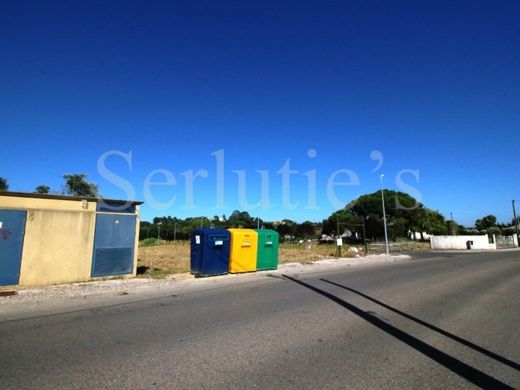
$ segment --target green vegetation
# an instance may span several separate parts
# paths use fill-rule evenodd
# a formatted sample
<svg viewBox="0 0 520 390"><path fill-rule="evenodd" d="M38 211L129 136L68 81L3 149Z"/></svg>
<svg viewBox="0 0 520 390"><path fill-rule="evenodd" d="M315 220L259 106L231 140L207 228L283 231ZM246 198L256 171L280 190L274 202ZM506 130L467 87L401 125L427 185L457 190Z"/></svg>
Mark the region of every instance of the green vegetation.
<svg viewBox="0 0 520 390"><path fill-rule="evenodd" d="M169 216L154 218L153 223L147 222L141 222L140 239L158 239L169 241L189 239L192 231L200 227L242 228L254 228L261 226L277 230L282 242L297 242L301 240L317 240L323 236L331 238L350 232L353 238L348 242L360 244L364 228L368 241L372 242L384 239L384 229L380 190L369 194L363 195L347 204L344 208L333 213L326 219L319 223L307 221L301 223L287 219L274 222L268 222L254 218L247 212L235 210L228 218L224 215L211 218L203 217L192 217L184 219ZM447 221L440 212L428 208L411 196L405 193L391 190L384 190L385 206L388 232L390 240L395 242L409 239L409 232L419 232L424 240L424 233L436 235L477 234L513 234L513 228L503 225L497 224L495 216L489 215L477 220L474 227L467 228L452 221Z"/></svg>
<svg viewBox="0 0 520 390"><path fill-rule="evenodd" d="M99 196L98 185L93 183L89 183L86 179L88 175L80 173L82 174L65 174L63 177L65 181L65 193L73 196L92 197L94 198Z"/></svg>
<svg viewBox="0 0 520 390"><path fill-rule="evenodd" d="M299 240L318 239L323 235L333 237L341 235L347 230L358 237L362 237L364 224L367 238L372 241L381 240L384 236L381 201L381 193L379 191L362 196L348 204L344 209L336 211L320 223L306 221L301 223L287 219L275 222L267 222L253 217L247 212L235 210L228 218L224 215L211 218L203 217L192 217L184 219L169 216L154 218L153 222L141 222L140 239L160 239L168 241L183 240L188 240L193 230L201 227L212 227L231 228L235 227L254 228L261 226L279 231L281 241L294 242ZM427 208L408 194L389 190L385 190L385 205L389 236L391 240L406 239L410 231L433 234L448 234L453 224L450 220L448 223L439 212Z"/></svg>
<svg viewBox="0 0 520 390"><path fill-rule="evenodd" d="M495 216L491 215L488 215L480 219L477 219L475 223L475 227L480 231L489 229L497 226L497 221Z"/></svg>
<svg viewBox="0 0 520 390"><path fill-rule="evenodd" d="M34 193L41 194L49 194L50 192L50 187L46 185L40 185L36 187Z"/></svg>
<svg viewBox="0 0 520 390"><path fill-rule="evenodd" d="M155 217L152 223L144 221L141 223L140 234L140 240L155 239L159 239L168 241L185 240L190 239L192 231L201 227L240 228L238 227L256 229L258 226L270 229L274 229L278 231L282 240L309 239L319 237L321 230L321 224L307 221L302 223L298 223L287 219L279 222L267 222L261 219L256 219L246 212L236 210L228 218L224 215L211 218L203 217L191 217L184 219L169 216L167 217Z"/></svg>
<svg viewBox="0 0 520 390"><path fill-rule="evenodd" d="M446 220L439 212L429 209L408 194L384 189L385 206L389 238L394 241L400 238L408 237L409 231L433 234L448 234L448 226ZM371 240L383 239L384 235L384 227L382 209L381 191L377 191L370 194L364 195L351 202L343 209L335 212L327 219L323 221L322 228L324 234L333 235L341 234L347 229L361 236L364 224L367 238Z"/></svg>
<svg viewBox="0 0 520 390"><path fill-rule="evenodd" d="M156 238L148 238L139 242L139 245L143 247L157 245L160 241Z"/></svg>
<svg viewBox="0 0 520 390"><path fill-rule="evenodd" d="M7 179L3 177L0 177L0 191L8 191L9 187Z"/></svg>
<svg viewBox="0 0 520 390"><path fill-rule="evenodd" d="M62 176L65 181L64 189L60 193L64 194L73 196L90 197L98 197L100 196L97 184L88 182L86 174L81 173L79 174L66 174ZM47 194L51 193L51 189L48 185L41 184L36 187L33 193L40 194ZM3 177L0 177L0 191L8 191L9 187L7 179ZM60 192L54 192L59 194Z"/></svg>

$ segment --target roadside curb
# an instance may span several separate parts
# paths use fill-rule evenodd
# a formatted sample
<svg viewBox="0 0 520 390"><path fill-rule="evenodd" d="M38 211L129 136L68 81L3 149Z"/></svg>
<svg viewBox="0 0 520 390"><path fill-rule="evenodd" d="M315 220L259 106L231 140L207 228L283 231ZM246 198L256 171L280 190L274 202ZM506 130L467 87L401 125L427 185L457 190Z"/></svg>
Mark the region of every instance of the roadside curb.
<svg viewBox="0 0 520 390"><path fill-rule="evenodd" d="M44 287L19 289L16 295L0 297L0 308L7 316L9 311L30 310L40 311L51 306L72 304L76 306L84 307L106 298L115 299L120 302L127 301L128 297L144 296L177 289L184 291L203 287L209 289L213 287L228 283L245 282L254 278L263 278L274 275L281 275L285 273L302 273L317 272L342 268L348 266L372 265L402 261L409 261L412 257L408 255L382 255L323 259L308 264L294 263L280 264L277 270L251 272L251 273L228 274L204 278L196 278L189 274L174 274L162 279L136 278L103 280L59 285Z"/></svg>

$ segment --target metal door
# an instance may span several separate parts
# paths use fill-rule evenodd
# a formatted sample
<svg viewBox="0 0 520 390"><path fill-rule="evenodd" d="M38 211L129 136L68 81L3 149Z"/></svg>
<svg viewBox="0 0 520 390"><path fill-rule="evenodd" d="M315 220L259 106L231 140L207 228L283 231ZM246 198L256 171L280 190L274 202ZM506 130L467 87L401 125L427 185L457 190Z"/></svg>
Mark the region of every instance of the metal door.
<svg viewBox="0 0 520 390"><path fill-rule="evenodd" d="M19 282L20 270L26 218L26 211L12 210L0 210L0 285L17 285Z"/></svg>
<svg viewBox="0 0 520 390"><path fill-rule="evenodd" d="M136 215L97 214L96 219L96 227L94 245L94 256L92 270L92 277L108 276L128 274L133 273L136 219Z"/></svg>

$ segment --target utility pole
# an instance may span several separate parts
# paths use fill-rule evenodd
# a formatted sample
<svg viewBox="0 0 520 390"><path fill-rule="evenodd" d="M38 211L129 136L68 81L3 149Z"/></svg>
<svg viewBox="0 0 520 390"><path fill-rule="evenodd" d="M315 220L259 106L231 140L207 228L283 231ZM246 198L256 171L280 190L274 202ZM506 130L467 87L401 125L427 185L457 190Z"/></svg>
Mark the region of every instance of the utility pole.
<svg viewBox="0 0 520 390"><path fill-rule="evenodd" d="M362 226L363 238L363 242L365 250L365 256L369 255L368 254L368 246L366 238L365 218L366 217L362 217Z"/></svg>
<svg viewBox="0 0 520 390"><path fill-rule="evenodd" d="M381 188L382 206L383 216L384 228L385 240L386 250L386 254L389 255L389 247L387 229L387 225L385 207L384 197L383 180L384 174L380 174Z"/></svg>
<svg viewBox="0 0 520 390"><path fill-rule="evenodd" d="M453 217L453 212L450 212L450 217L449 228L450 232L448 232L452 235L456 235L457 232L456 231L455 225Z"/></svg>
<svg viewBox="0 0 520 390"><path fill-rule="evenodd" d="M162 223L163 222L159 222L157 223L158 227L158 241L160 241L160 230Z"/></svg>
<svg viewBox="0 0 520 390"><path fill-rule="evenodd" d="M515 232L516 230L517 239L520 239L519 233L518 222L516 214L515 205L515 200L512 200L513 214L514 218Z"/></svg>
<svg viewBox="0 0 520 390"><path fill-rule="evenodd" d="M175 243L176 239L176 228L177 224L175 221L174 226L174 233L173 240Z"/></svg>
<svg viewBox="0 0 520 390"><path fill-rule="evenodd" d="M338 258L341 257L341 245L339 245L339 241L341 238L339 222L338 216L336 219L337 225L337 230L336 247L337 247L336 251L336 255Z"/></svg>

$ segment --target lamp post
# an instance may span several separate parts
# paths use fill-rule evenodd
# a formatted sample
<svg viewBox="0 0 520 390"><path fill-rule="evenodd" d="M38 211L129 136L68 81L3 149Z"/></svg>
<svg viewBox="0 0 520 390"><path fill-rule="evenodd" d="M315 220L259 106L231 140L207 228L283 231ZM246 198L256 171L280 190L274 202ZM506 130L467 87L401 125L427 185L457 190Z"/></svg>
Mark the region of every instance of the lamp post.
<svg viewBox="0 0 520 390"><path fill-rule="evenodd" d="M384 230L385 238L386 254L389 255L389 247L388 240L387 227L386 218L385 205L384 198L383 179L384 175L382 173L380 176L381 187L382 207L383 214Z"/></svg>

